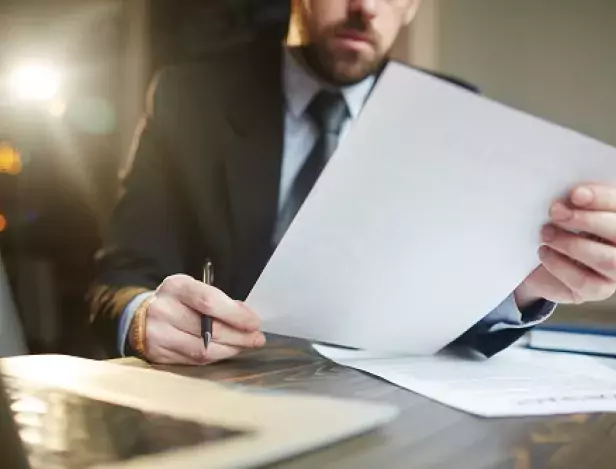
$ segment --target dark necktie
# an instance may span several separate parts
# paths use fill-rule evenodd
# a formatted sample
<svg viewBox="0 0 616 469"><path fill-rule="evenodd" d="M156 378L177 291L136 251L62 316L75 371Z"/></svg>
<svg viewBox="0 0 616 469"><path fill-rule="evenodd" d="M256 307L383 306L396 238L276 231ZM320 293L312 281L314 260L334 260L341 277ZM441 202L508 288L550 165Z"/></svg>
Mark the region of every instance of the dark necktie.
<svg viewBox="0 0 616 469"><path fill-rule="evenodd" d="M274 242L278 243L286 231L317 180L321 172L336 149L338 145L341 130L345 119L349 117L349 111L343 96L339 93L327 91L322 91L313 98L306 112L315 124L319 134L317 141L293 183L288 196L279 215Z"/></svg>

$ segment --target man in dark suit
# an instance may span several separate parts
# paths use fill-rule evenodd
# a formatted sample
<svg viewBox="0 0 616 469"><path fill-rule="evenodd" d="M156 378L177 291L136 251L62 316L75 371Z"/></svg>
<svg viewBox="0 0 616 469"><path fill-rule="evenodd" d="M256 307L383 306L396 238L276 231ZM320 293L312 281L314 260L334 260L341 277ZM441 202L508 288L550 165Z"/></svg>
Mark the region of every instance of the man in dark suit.
<svg viewBox="0 0 616 469"><path fill-rule="evenodd" d="M158 363L202 364L231 357L245 348L261 347L265 342L257 314L240 301L246 297L322 169L366 101L400 29L414 19L420 0L299 0L294 3L293 16L302 47L258 44L200 64L173 67L160 73L153 87L145 117L140 127L123 194L113 216L108 240L99 258L100 271L91 296L93 319L120 354L137 354ZM616 189L593 185L578 187L566 200L556 202L550 212L553 223L543 229L542 265L499 306L458 340L490 356L509 345L531 326L551 314L556 303L601 300L613 294L616 283ZM213 317L213 342L206 347L200 336L200 316ZM215 265L215 286L208 286L198 281L206 258Z"/></svg>

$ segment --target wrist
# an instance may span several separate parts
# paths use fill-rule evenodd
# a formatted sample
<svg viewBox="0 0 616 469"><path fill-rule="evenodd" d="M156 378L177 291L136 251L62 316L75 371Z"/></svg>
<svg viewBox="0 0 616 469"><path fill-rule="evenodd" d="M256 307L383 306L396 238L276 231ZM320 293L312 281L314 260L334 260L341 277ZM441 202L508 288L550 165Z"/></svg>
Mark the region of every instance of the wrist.
<svg viewBox="0 0 616 469"><path fill-rule="evenodd" d="M145 354L147 346L146 339L146 325L148 309L154 298L154 295L150 295L141 302L136 310L130 325L127 337L127 342L130 349L133 353L139 357L143 357Z"/></svg>

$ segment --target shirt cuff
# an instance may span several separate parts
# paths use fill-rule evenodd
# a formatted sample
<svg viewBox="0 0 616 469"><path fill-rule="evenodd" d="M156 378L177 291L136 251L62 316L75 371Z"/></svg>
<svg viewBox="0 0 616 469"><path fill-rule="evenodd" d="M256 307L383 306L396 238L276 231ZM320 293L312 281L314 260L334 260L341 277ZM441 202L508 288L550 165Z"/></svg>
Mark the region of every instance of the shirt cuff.
<svg viewBox="0 0 616 469"><path fill-rule="evenodd" d="M129 302L121 315L117 338L117 345L119 352L122 357L126 357L126 346L127 338L134 315L141 304L155 292L153 291L147 291L149 292L144 292L136 296Z"/></svg>
<svg viewBox="0 0 616 469"><path fill-rule="evenodd" d="M522 311L517 306L514 295L512 293L492 312L480 321L480 327L487 333L497 332L508 329L517 329L530 328L539 324L547 320L553 313L556 308L555 304L546 300L541 300Z"/></svg>

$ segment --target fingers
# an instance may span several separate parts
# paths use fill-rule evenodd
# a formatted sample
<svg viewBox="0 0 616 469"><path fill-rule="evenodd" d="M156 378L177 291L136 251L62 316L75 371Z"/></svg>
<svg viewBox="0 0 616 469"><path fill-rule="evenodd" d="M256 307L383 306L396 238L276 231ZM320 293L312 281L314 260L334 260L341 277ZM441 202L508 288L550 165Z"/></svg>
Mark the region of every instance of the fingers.
<svg viewBox="0 0 616 469"><path fill-rule="evenodd" d="M168 364L200 365L230 358L240 353L241 349L233 346L215 343L211 343L206 350L204 343L202 339L175 329L170 325L157 321L147 325L146 331L147 344L146 358L155 363Z"/></svg>
<svg viewBox="0 0 616 469"><path fill-rule="evenodd" d="M194 361L200 364L204 364L231 358L237 355L241 352L240 348L214 342L210 343L206 350L203 339L182 333L171 335L170 339L166 341L165 347L177 353L182 356Z"/></svg>
<svg viewBox="0 0 616 469"><path fill-rule="evenodd" d="M234 329L223 323L222 322L214 321L212 329L214 343L244 348L259 348L265 345L266 339L263 333L259 331L249 332L248 333Z"/></svg>
<svg viewBox="0 0 616 469"><path fill-rule="evenodd" d="M177 352L163 348L160 348L157 353L149 354L145 356L151 363L163 365L178 365L195 366L204 365L232 358L239 354L240 350L235 348L217 344L212 344L208 348L208 352L203 359L196 361Z"/></svg>
<svg viewBox="0 0 616 469"><path fill-rule="evenodd" d="M149 320L146 324L146 347L145 356L150 362L161 364L198 365L204 363L204 357L202 351L197 348L193 350L184 347L184 341L191 336L180 331L163 322L154 320Z"/></svg>
<svg viewBox="0 0 616 469"><path fill-rule="evenodd" d="M195 337L202 342L201 333L201 321L202 315L189 308L174 298L169 296L159 295L150 305L148 311L148 321L158 321L166 325L169 325L181 332ZM215 320L212 327L213 339L218 344L247 348L258 348L264 346L266 341L264 334L260 331L245 331L236 329L220 321Z"/></svg>
<svg viewBox="0 0 616 469"><path fill-rule="evenodd" d="M257 331L260 327L260 321L257 315L244 305L231 299L221 291L187 276L173 276L166 279L159 288L159 293L175 297L186 306L199 313L208 315L233 327L248 332Z"/></svg>
<svg viewBox="0 0 616 469"><path fill-rule="evenodd" d="M204 362L202 354L205 350L201 333L201 315L172 297L161 294L157 296L148 308L148 324L149 342L174 351L178 351L187 357L200 363ZM213 339L215 344L239 348L259 348L265 345L266 339L261 331L244 331L236 329L216 319L212 326ZM187 342L187 349L179 341ZM214 349L214 355L221 355Z"/></svg>
<svg viewBox="0 0 616 469"><path fill-rule="evenodd" d="M211 343L208 347L205 358L206 358L205 363L210 363L225 360L232 358L240 353L241 349L239 348L217 343Z"/></svg>
<svg viewBox="0 0 616 469"><path fill-rule="evenodd" d="M583 266L578 264L566 256L547 246L542 246L539 251L539 255L543 265L550 274L565 285L570 290L570 299L566 302L579 303L590 301L601 301L610 297L613 293L612 283L608 280L598 274Z"/></svg>
<svg viewBox="0 0 616 469"><path fill-rule="evenodd" d="M571 194L571 202L574 206L588 210L616 212L616 188L610 186L599 184L588 184L575 188Z"/></svg>
<svg viewBox="0 0 616 469"><path fill-rule="evenodd" d="M555 225L565 230L577 232L583 232L591 234L611 242L616 242L616 213L607 211L582 210L571 208L561 202L557 202L551 207L550 214L550 218Z"/></svg>
<svg viewBox="0 0 616 469"><path fill-rule="evenodd" d="M583 264L587 267L600 274L609 280L616 281L616 247L580 235L576 235L562 230L554 226L550 225L545 227L542 232L542 239L547 246L573 260Z"/></svg>
<svg viewBox="0 0 616 469"><path fill-rule="evenodd" d="M234 301L219 290L183 275L168 277L158 289L153 301L148 305L146 327L146 358L154 363L196 365L227 359L237 355L242 349L263 347L266 341L265 337L259 329L261 323L256 313L240 302ZM204 314L213 318L213 340L206 349L201 333L201 320Z"/></svg>

